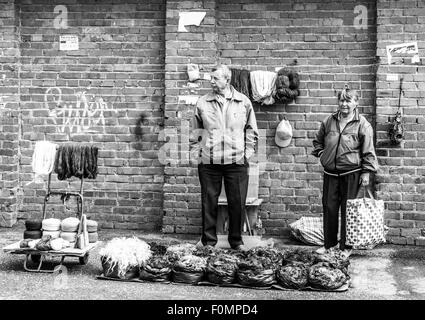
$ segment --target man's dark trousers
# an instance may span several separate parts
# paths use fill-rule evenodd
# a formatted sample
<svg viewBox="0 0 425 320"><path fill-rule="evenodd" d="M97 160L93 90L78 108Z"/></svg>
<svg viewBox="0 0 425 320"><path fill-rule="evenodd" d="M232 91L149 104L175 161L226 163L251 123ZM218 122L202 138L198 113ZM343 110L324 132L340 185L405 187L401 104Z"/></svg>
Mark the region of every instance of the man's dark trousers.
<svg viewBox="0 0 425 320"><path fill-rule="evenodd" d="M218 213L218 199L221 191L223 177L227 199L228 207L229 229L228 238L229 243L232 248L243 244L242 237L243 216L245 211L245 205L247 193L249 176L248 173L249 165L247 161L243 164L198 164L198 172L201 186L202 208L202 233L201 242L205 245L210 245L214 246L217 242L216 226Z"/></svg>
<svg viewBox="0 0 425 320"><path fill-rule="evenodd" d="M345 244L346 240L346 207L347 199L354 199L358 193L361 171L358 171L353 173L337 177L329 175L325 173L323 183L323 197L322 201L323 205L324 235L324 245L326 249L330 248L337 245L338 241L337 237L338 231L339 209L341 208L340 250L351 248Z"/></svg>

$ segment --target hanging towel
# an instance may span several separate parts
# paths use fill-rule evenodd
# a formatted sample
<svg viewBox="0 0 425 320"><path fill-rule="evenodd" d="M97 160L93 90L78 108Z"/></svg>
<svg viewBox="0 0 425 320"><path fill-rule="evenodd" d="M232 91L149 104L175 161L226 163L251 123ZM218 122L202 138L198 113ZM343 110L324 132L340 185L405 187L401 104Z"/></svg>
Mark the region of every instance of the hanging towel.
<svg viewBox="0 0 425 320"><path fill-rule="evenodd" d="M35 175L34 180L31 182L41 183L43 182L42 175L48 175L53 171L55 162L56 151L57 145L48 141L37 141L35 145L32 161L32 168Z"/></svg>
<svg viewBox="0 0 425 320"><path fill-rule="evenodd" d="M269 105L273 104L275 101L273 97L275 95L276 89L275 85L277 77L277 73L274 72L257 70L258 71L250 71L250 78L252 90L252 97L254 101L264 104Z"/></svg>

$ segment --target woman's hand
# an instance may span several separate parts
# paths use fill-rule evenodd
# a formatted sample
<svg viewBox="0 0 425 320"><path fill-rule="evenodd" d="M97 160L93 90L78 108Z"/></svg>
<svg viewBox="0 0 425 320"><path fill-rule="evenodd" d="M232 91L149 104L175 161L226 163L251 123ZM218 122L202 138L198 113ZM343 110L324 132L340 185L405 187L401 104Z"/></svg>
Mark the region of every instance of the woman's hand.
<svg viewBox="0 0 425 320"><path fill-rule="evenodd" d="M366 187L367 186L368 186L370 182L369 177L369 173L362 173L360 177L360 183L361 185Z"/></svg>

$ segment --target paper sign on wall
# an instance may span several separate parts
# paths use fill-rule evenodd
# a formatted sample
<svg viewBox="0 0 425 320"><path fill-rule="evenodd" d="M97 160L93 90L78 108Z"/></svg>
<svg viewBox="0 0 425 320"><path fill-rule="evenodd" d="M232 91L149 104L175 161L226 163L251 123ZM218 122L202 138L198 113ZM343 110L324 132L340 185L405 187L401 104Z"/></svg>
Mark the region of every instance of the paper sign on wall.
<svg viewBox="0 0 425 320"><path fill-rule="evenodd" d="M199 26L206 14L206 12L179 12L179 17L178 32L188 32L188 30L184 27L190 25L194 25Z"/></svg>
<svg viewBox="0 0 425 320"><path fill-rule="evenodd" d="M77 50L79 49L78 40L78 36L74 35L61 35L60 38L60 43L59 50Z"/></svg>
<svg viewBox="0 0 425 320"><path fill-rule="evenodd" d="M408 54L418 54L418 46L417 42L409 42L411 43L406 43L391 45L387 45L386 48L388 63L389 64L391 64L392 59L393 55Z"/></svg>

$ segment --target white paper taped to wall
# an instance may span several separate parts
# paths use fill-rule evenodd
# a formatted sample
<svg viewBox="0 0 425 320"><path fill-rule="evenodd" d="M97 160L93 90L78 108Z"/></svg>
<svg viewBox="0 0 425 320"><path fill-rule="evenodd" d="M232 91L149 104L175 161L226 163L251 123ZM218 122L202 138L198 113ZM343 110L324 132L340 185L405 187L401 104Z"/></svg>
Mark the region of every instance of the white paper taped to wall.
<svg viewBox="0 0 425 320"><path fill-rule="evenodd" d="M196 105L197 102L199 98L199 96L195 95L187 95L183 96L179 96L178 98L178 102L179 104L182 103L192 105Z"/></svg>
<svg viewBox="0 0 425 320"><path fill-rule="evenodd" d="M388 63L389 64L391 64L393 54L418 54L418 46L417 42L409 42L411 43L406 43L391 45L387 45L386 48Z"/></svg>
<svg viewBox="0 0 425 320"><path fill-rule="evenodd" d="M179 12L179 17L178 32L188 32L188 30L184 27L190 25L194 25L199 26L206 14L206 12Z"/></svg>

